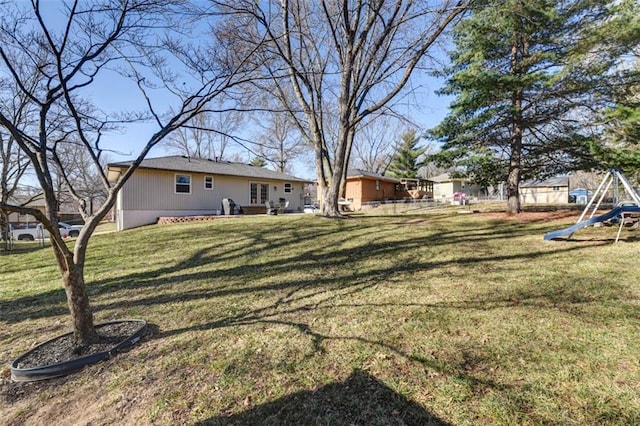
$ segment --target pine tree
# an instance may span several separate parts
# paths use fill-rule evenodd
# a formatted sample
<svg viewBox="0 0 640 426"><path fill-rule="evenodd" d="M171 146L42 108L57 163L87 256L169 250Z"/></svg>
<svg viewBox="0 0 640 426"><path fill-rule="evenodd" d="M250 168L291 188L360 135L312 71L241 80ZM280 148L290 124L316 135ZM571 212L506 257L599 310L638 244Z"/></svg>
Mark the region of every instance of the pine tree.
<svg viewBox="0 0 640 426"><path fill-rule="evenodd" d="M267 162L264 158L260 157L254 157L249 164L255 167L259 167L263 168L266 167L267 163Z"/></svg>
<svg viewBox="0 0 640 426"><path fill-rule="evenodd" d="M387 170L387 175L398 178L417 178L419 170L424 163L418 160L426 151L426 147L419 147L419 137L416 136L416 131L411 129L401 135L401 140L396 146L396 151Z"/></svg>
<svg viewBox="0 0 640 426"><path fill-rule="evenodd" d="M452 66L443 73L449 78L441 93L455 96L450 113L431 134L441 141L452 166L468 159L470 153L489 149L495 161L485 163L484 167L500 170L507 176L508 213L520 212L519 184L521 179L595 166L591 150L595 135L585 125L594 118L594 112L609 104L607 84L614 84L607 75L619 62L619 56L610 50L601 51L591 42L599 24L611 18L615 11L606 0L577 0L561 2L541 0L478 1L471 14L454 28L455 49L451 54Z"/></svg>
<svg viewBox="0 0 640 426"><path fill-rule="evenodd" d="M612 85L610 92L614 93L614 104L599 115L603 122L599 143L592 143L592 152L601 168L616 168L623 171L627 177L640 178L640 152L638 148L640 144L640 51L638 47L640 40L640 18L637 12L639 5L637 0L621 0L614 5L612 17L592 31L589 43L585 43L591 52L596 47L607 52L609 56L623 56L627 59L620 64L612 78L619 83Z"/></svg>

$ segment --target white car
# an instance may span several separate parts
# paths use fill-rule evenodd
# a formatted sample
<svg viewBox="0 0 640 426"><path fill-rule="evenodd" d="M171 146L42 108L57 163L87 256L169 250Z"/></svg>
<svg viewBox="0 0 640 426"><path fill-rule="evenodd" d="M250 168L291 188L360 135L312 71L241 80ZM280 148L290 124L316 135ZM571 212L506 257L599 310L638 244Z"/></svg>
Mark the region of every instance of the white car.
<svg viewBox="0 0 640 426"><path fill-rule="evenodd" d="M80 230L84 227L81 225L72 225L64 222L60 222L58 223L62 236L65 237L78 237Z"/></svg>
<svg viewBox="0 0 640 426"><path fill-rule="evenodd" d="M303 210L304 213L319 213L319 206L315 205L304 205Z"/></svg>
<svg viewBox="0 0 640 426"><path fill-rule="evenodd" d="M45 238L49 238L49 232L39 223L37 224L28 224L20 226L16 228L11 227L10 229L11 235L13 240L30 241L39 240ZM83 225L73 225L63 222L59 222L60 233L63 238L72 237L77 237Z"/></svg>

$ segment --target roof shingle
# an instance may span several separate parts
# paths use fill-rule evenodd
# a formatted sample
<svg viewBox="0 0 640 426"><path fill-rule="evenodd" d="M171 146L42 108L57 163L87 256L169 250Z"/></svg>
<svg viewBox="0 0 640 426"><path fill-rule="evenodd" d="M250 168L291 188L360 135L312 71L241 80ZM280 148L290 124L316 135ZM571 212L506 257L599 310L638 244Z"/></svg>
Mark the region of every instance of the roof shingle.
<svg viewBox="0 0 640 426"><path fill-rule="evenodd" d="M197 158L192 158L184 156L165 156L167 157L147 158L142 161L139 168L144 169L151 169L184 172L203 173L209 174L245 177L261 179L284 180L311 183L311 181L260 167L253 166L248 164ZM108 168L128 168L134 161L121 162L108 164Z"/></svg>

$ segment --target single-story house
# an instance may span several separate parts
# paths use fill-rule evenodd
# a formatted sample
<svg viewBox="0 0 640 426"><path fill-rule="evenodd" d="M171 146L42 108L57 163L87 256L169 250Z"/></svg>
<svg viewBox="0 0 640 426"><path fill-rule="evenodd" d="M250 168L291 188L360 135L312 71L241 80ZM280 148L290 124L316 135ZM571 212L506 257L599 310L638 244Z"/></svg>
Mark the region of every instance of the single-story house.
<svg viewBox="0 0 640 426"><path fill-rule="evenodd" d="M435 201L450 201L454 200L454 194L465 194L465 198L468 199L472 197L481 197L486 195L485 190L479 186L471 183L466 179L453 177L448 173L445 173L440 175L429 178L429 180L433 182L433 197Z"/></svg>
<svg viewBox="0 0 640 426"><path fill-rule="evenodd" d="M46 207L44 198L42 194L34 196L22 195L15 196L9 199L7 203L20 206L23 205L30 208L34 208L46 214ZM73 201L66 201L64 196L60 203L58 212L59 220L66 221L76 222L80 221L81 217L78 211L73 204ZM32 215L13 212L8 213L8 222L14 226L24 224L34 223L38 221Z"/></svg>
<svg viewBox="0 0 640 426"><path fill-rule="evenodd" d="M542 180L531 180L520 183L520 196L522 204L565 204L569 202L569 178L565 176L560 176Z"/></svg>
<svg viewBox="0 0 640 426"><path fill-rule="evenodd" d="M380 174L357 169L352 169L347 171L347 180L345 192L345 198L351 202L349 206L349 210L361 210L363 206L366 206L374 203L396 198L396 188L400 183L400 179L384 176Z"/></svg>
<svg viewBox="0 0 640 426"><path fill-rule="evenodd" d="M302 211L304 199L304 187L309 181L267 169L246 164L178 156L144 159L118 194L115 209L116 229L121 230L154 223L159 217L209 215L221 214L223 199L230 199L246 213L266 213L266 201L276 202L287 201L287 211ZM114 183L133 162L108 163L108 179Z"/></svg>
<svg viewBox="0 0 640 426"><path fill-rule="evenodd" d="M44 200L42 196L28 197L30 196L16 196L8 199L8 204L19 205L23 205L30 208L34 208L44 213L46 209ZM38 221L31 215L14 212L8 212L8 222L14 226L22 224L34 223Z"/></svg>
<svg viewBox="0 0 640 426"><path fill-rule="evenodd" d="M420 178L396 178L382 175L378 173L370 172L359 169L349 169L347 175L347 180L345 194L345 198L349 201L348 208L353 211L360 210L364 207L371 206L392 200L429 199L433 197L432 187L432 183L428 180Z"/></svg>

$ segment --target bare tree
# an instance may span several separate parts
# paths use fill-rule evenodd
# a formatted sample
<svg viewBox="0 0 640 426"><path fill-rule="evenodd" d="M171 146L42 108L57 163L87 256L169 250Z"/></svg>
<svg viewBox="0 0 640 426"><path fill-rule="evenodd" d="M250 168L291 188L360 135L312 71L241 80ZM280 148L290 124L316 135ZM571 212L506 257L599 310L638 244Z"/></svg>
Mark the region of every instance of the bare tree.
<svg viewBox="0 0 640 426"><path fill-rule="evenodd" d="M283 173L289 172L292 162L306 152L310 148L305 140L301 137L297 128L291 120L289 114L273 110L260 114L255 121L261 132L255 136L256 144L255 152L258 158L262 158L276 170Z"/></svg>
<svg viewBox="0 0 640 426"><path fill-rule="evenodd" d="M237 130L241 123L241 117L237 111L222 111L215 113L214 112L201 114L195 117L187 124L172 134L167 140L165 145L180 155L185 155L189 157L202 158L217 159L221 160L225 158L225 152L234 139L231 134Z"/></svg>
<svg viewBox="0 0 640 426"><path fill-rule="evenodd" d="M64 204L71 205L66 211L77 210L79 206L86 206L88 215L94 215L95 207L104 204L108 196L108 189L103 185L98 170L104 170L109 162L108 153L104 153L100 156L99 163L100 167L95 167L93 160L81 143L61 144L58 154L59 162L55 162L56 168L54 180L58 189L57 197L61 211ZM75 200L69 188L76 194Z"/></svg>
<svg viewBox="0 0 640 426"><path fill-rule="evenodd" d="M11 200L18 189L21 181L28 169L30 164L30 160L25 153L21 151L14 137L9 133L0 128L0 203L6 204L10 200ZM7 119L14 123L24 122L33 119L30 115L31 111L28 98L23 95L16 96L16 87L10 79L0 79L0 101L2 110L6 111ZM7 227L9 223L9 211L6 209L0 209L0 233L4 231L8 231ZM5 238L5 249L9 239Z"/></svg>
<svg viewBox="0 0 640 426"><path fill-rule="evenodd" d="M220 11L228 17L228 25L236 27L236 45L246 46L235 50L242 51L266 38L269 43L263 54L262 63L265 76L271 77L273 82L269 89L282 105L282 110L289 111L304 138L313 146L315 153L315 167L322 196L322 213L328 216L339 216L338 201L346 176L352 145L359 126L366 117L392 107L394 102L402 95L413 72L426 63L430 51L447 27L466 9L471 0L416 1L364 0L324 0L320 1L294 0L268 1L238 0L229 5L223 1L215 1ZM329 113L335 114L335 120L330 120ZM337 135L332 141L328 138L333 134Z"/></svg>
<svg viewBox="0 0 640 426"><path fill-rule="evenodd" d="M101 220L111 209L119 191L151 149L172 133L199 114L207 111L207 105L241 82L249 63L238 53L216 48L215 42L203 50L193 43L202 39L199 33L189 41L185 33L177 34L179 22L188 23L192 33L198 28L197 23L187 21L188 16L178 16L182 2L150 0L105 0L98 2L65 2L58 11L50 4L34 0L29 3L5 3L0 5L0 74L9 77L18 89L16 95L25 97L36 114L37 121L15 121L4 105L0 111L0 125L29 158L46 203L46 212L1 202L0 208L33 215L50 233L51 244L62 278L72 319L76 345L81 346L98 340L93 323L93 315L84 286L84 270L89 239ZM103 136L117 124L147 119L156 126L130 167L111 185L100 162L107 146ZM62 159L69 144L74 144L73 152L83 151L83 161L90 161L106 193L106 201L91 212L74 175L77 171ZM128 91L126 105L114 114L108 114L90 103L90 88L105 81L105 74L120 80L108 82L112 87L133 82L138 91L141 110L125 113L134 100L135 93ZM55 181L56 176L64 182L68 194L76 201L85 224L72 249L67 246L58 229L58 194ZM28 83L34 70L37 76L35 85ZM170 106L164 111L158 109L158 105Z"/></svg>
<svg viewBox="0 0 640 426"><path fill-rule="evenodd" d="M399 124L393 118L384 116L367 121L363 126L361 130L355 137L353 146L352 167L360 168L364 170L380 174L384 174L390 163L394 153L394 139L399 132Z"/></svg>

